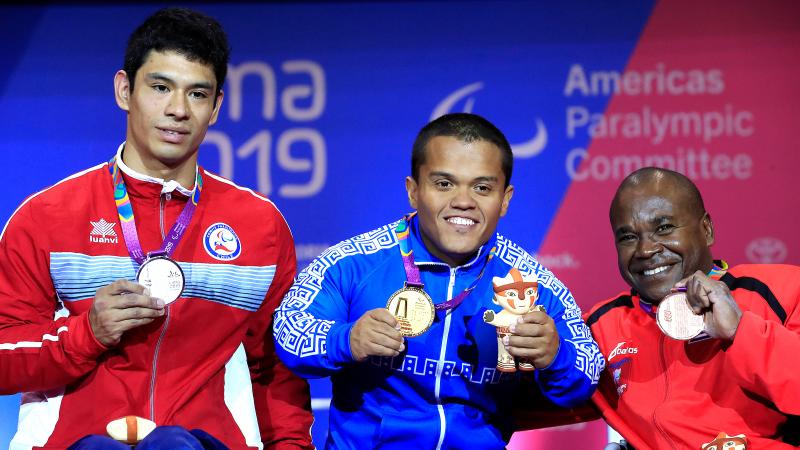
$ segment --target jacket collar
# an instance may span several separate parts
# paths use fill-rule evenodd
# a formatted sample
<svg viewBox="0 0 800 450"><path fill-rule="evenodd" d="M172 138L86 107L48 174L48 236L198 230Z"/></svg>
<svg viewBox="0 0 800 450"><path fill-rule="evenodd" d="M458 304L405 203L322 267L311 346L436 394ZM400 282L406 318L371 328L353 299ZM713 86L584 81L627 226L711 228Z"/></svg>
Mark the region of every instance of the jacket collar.
<svg viewBox="0 0 800 450"><path fill-rule="evenodd" d="M416 213L410 220L410 227L411 232L409 238L410 246L413 252L415 265L433 265L445 267L451 267L429 252L422 239L418 216ZM485 258L490 250L494 247L497 239L495 232L488 241L478 248L474 256L466 263L457 268L469 268Z"/></svg>
<svg viewBox="0 0 800 450"><path fill-rule="evenodd" d="M125 145L125 141L117 148L116 159L117 164L120 170L126 178L126 188L132 193L151 195L156 187L160 190L160 194L164 194L177 192L187 197L191 197L193 192L194 186L190 189L187 189L174 180L167 181L161 178L154 177L137 172L125 164L123 160L122 155ZM196 165L195 179L196 181L196 174L199 169ZM134 180L138 181L142 183L131 182Z"/></svg>

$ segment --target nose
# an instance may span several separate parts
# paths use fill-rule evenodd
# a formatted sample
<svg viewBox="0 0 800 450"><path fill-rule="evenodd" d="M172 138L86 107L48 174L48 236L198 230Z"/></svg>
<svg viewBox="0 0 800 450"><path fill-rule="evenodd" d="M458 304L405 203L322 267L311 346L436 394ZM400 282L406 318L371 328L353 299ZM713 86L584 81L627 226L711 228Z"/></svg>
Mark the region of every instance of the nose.
<svg viewBox="0 0 800 450"><path fill-rule="evenodd" d="M189 109L187 99L180 90L177 90L171 95L165 111L166 115L177 120L186 120L189 116Z"/></svg>
<svg viewBox="0 0 800 450"><path fill-rule="evenodd" d="M454 194L451 200L451 207L458 209L471 209L476 207L476 202L473 196L472 190L467 187L455 190Z"/></svg>
<svg viewBox="0 0 800 450"><path fill-rule="evenodd" d="M636 257L644 259L649 258L663 251L663 247L660 242L659 242L648 235L643 235L645 236L641 236L637 243L636 248Z"/></svg>

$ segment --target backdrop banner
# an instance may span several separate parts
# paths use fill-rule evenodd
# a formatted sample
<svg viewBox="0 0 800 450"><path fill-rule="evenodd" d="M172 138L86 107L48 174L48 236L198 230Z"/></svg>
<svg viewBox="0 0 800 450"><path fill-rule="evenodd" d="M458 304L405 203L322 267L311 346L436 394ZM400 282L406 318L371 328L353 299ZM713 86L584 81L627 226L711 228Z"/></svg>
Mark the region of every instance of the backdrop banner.
<svg viewBox="0 0 800 450"><path fill-rule="evenodd" d="M733 264L751 262L800 263L800 242L792 230L800 221L800 202L790 182L800 164L800 138L793 128L800 118L800 86L796 75L800 66L800 5L791 1L619 1L610 6L572 0L550 4L527 2L329 2L253 4L198 3L195 7L219 19L227 30L233 50L220 118L202 145L200 161L204 167L269 196L285 214L295 236L300 269L329 245L402 217L409 209L403 179L410 174L410 151L415 134L426 122L447 112L470 111L485 116L503 130L513 145L515 194L508 214L500 223L500 231L525 247L567 284L584 310L626 288L618 273L608 217L609 202L621 179L636 168L652 164L677 170L697 181L717 230L714 254ZM125 137L125 117L113 99L113 75L121 67L128 34L160 5L97 6L65 5L0 6L0 35L7 57L0 75L0 159L7 171L0 181L0 220L3 224L26 197L75 172L108 160ZM514 434L509 449L602 448L608 439L605 423L595 422ZM315 443L323 447L331 387L326 379L312 381ZM15 430L20 395L0 397L0 447L5 448ZM90 225L70 232L90 234Z"/></svg>

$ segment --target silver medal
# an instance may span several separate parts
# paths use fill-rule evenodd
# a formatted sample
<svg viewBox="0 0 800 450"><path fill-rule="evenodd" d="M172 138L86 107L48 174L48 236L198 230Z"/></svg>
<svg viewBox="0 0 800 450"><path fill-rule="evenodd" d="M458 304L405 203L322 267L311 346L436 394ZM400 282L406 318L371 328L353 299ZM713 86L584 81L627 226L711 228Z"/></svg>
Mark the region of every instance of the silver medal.
<svg viewBox="0 0 800 450"><path fill-rule="evenodd" d="M166 305L176 300L181 296L185 286L185 278L182 270L178 264L170 258L163 256L156 256L158 257L149 258L141 265L137 273L136 279L138 283L149 289L151 296L162 299Z"/></svg>

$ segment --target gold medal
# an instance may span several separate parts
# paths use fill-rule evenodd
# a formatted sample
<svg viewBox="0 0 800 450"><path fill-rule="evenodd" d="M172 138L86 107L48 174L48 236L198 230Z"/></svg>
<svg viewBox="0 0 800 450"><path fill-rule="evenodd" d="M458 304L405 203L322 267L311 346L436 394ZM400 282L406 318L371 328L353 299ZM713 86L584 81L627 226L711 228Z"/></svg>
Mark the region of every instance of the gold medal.
<svg viewBox="0 0 800 450"><path fill-rule="evenodd" d="M676 292L666 296L658 305L657 318L657 324L664 334L676 340L689 340L699 335L704 329L704 319L703 315L698 315L694 313L689 304L685 292Z"/></svg>
<svg viewBox="0 0 800 450"><path fill-rule="evenodd" d="M387 303L386 308L398 321L400 325L400 331L403 336L410 337L418 336L428 330L432 324L435 316L435 308L432 300L426 292L419 288L405 286L391 295Z"/></svg>

